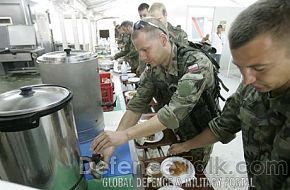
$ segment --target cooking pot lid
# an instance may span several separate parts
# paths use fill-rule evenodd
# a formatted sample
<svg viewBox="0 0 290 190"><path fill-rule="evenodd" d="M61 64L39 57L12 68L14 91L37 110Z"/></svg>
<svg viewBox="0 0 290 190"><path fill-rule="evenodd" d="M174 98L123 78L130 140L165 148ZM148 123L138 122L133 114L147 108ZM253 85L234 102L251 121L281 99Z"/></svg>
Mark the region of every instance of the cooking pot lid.
<svg viewBox="0 0 290 190"><path fill-rule="evenodd" d="M88 52L80 50L75 50L65 49L65 51L61 51L51 52L43 55L37 58L37 61L40 63L49 63L53 64L68 63L78 63L94 58L95 60L96 56L96 55L90 52Z"/></svg>
<svg viewBox="0 0 290 190"><path fill-rule="evenodd" d="M66 102L68 98L72 97L72 92L64 87L53 85L36 85L34 86L26 86L19 89L0 94L0 116L13 116L31 113L39 112L53 108Z"/></svg>

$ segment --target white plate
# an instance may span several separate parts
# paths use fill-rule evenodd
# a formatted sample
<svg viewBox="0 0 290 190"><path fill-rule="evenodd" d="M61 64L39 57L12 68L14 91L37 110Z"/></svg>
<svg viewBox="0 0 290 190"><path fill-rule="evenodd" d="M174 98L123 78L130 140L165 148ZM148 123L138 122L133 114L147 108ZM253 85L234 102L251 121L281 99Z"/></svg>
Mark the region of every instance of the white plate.
<svg viewBox="0 0 290 190"><path fill-rule="evenodd" d="M158 189L159 190L185 190L177 186L165 186Z"/></svg>
<svg viewBox="0 0 290 190"><path fill-rule="evenodd" d="M145 139L146 144L147 143L153 143L158 142L162 140L164 136L164 134L161 130L160 132L155 133L155 137L154 140L151 140Z"/></svg>
<svg viewBox="0 0 290 190"><path fill-rule="evenodd" d="M127 76L128 74L128 78L131 78L136 76L136 74L134 73L128 73Z"/></svg>
<svg viewBox="0 0 290 190"><path fill-rule="evenodd" d="M122 73L120 68L119 70L117 66L116 68L114 65L113 71L116 73L120 73L118 74ZM131 68L127 68L127 73L131 73Z"/></svg>
<svg viewBox="0 0 290 190"><path fill-rule="evenodd" d="M161 172L165 178L166 178L171 181L173 185L180 185L184 183L190 182L191 180L195 178L195 171L194 167L192 163L186 159L181 157L168 157L170 158L166 158L161 164ZM179 176L175 176L171 174L169 170L170 166L172 166L175 161L178 161L186 163L188 165L188 169L186 173Z"/></svg>
<svg viewBox="0 0 290 190"><path fill-rule="evenodd" d="M129 98L127 99L132 99L133 97L136 93L138 91L134 90L132 91L127 91L124 93L125 97ZM131 94L132 92L133 94L133 95Z"/></svg>
<svg viewBox="0 0 290 190"><path fill-rule="evenodd" d="M131 77L133 78L129 78L128 81L128 82L135 83L139 82L140 80L140 78L136 77Z"/></svg>

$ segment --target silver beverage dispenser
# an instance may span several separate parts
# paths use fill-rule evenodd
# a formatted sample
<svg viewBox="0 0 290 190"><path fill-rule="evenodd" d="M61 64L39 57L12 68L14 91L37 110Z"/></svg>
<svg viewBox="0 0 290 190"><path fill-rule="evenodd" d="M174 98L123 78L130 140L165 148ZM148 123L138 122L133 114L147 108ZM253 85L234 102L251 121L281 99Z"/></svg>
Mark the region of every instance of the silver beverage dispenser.
<svg viewBox="0 0 290 190"><path fill-rule="evenodd" d="M40 189L51 190L61 189L66 190L87 190L87 185L80 168L80 153L75 129L75 125L71 101L73 96L71 91L64 87L53 85L36 85L32 86L28 86L1 94L0 95L0 163L1 168L0 173L0 179L33 187Z"/></svg>
<svg viewBox="0 0 290 190"><path fill-rule="evenodd" d="M64 51L51 52L38 57L37 62L39 64L39 68L42 81L47 84L55 84L67 87L73 91L74 97L72 101L78 134L79 140L81 142L87 142L93 139L100 131L104 129L104 122L103 111L101 106L102 102L98 65L96 55L86 51L65 49Z"/></svg>

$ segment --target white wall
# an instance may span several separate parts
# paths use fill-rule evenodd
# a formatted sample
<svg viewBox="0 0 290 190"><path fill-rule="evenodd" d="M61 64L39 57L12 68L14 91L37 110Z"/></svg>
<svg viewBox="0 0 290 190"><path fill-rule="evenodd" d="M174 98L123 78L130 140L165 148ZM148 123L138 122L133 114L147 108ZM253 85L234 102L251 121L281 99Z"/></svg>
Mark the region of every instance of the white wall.
<svg viewBox="0 0 290 190"><path fill-rule="evenodd" d="M216 28L220 21L226 21L226 27L225 32L226 38L231 24L237 16L244 8L238 7L216 7L215 10L214 14L213 27L213 32L216 32ZM221 70L226 69L228 69L227 68L231 55L229 48L228 38L227 37L227 42L224 47L223 50L221 58ZM232 63L231 68L235 68L235 67Z"/></svg>

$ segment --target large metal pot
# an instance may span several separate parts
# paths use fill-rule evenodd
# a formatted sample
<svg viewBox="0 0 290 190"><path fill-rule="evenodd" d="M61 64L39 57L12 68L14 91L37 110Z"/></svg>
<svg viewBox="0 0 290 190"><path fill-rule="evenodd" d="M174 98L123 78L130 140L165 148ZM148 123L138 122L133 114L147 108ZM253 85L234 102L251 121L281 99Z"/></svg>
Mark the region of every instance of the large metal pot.
<svg viewBox="0 0 290 190"><path fill-rule="evenodd" d="M40 73L43 83L50 84L56 84L70 88L74 94L73 104L74 110L74 114L76 121L76 125L80 143L92 140L100 131L104 129L104 120L102 106L101 108L102 102L97 60L95 55L89 52L67 49L64 51L52 52L45 54L37 59L39 65Z"/></svg>
<svg viewBox="0 0 290 190"><path fill-rule="evenodd" d="M9 181L41 189L53 190L60 189L66 190L70 189L75 190L86 190L86 183L83 177L80 173L80 157L71 102L72 96L72 92L63 87L50 85L37 85L35 86L23 87L19 90L15 90L0 94L0 174L0 178Z"/></svg>

